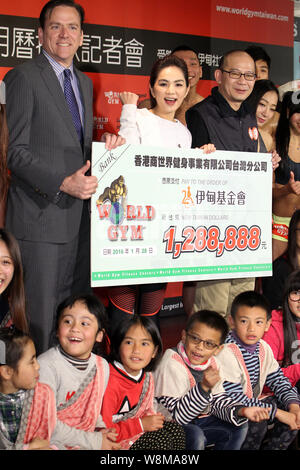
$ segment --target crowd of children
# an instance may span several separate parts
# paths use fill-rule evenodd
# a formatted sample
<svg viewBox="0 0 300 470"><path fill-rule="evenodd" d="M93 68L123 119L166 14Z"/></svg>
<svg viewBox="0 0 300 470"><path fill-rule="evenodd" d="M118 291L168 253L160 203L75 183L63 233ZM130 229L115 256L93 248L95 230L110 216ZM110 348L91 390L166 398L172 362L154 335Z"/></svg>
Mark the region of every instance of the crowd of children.
<svg viewBox="0 0 300 470"><path fill-rule="evenodd" d="M59 306L55 331L56 344L37 359L34 345L29 335L13 326L0 328L0 449L60 449L201 450L213 445L216 450L261 449L287 449L295 438L300 425L300 398L297 390L283 372L270 347L263 338L270 326L270 310L266 299L258 292L248 291L239 295L233 302L230 331L224 318L214 311L199 311L189 318L180 342L164 352L159 330L151 318L135 315L123 320L111 338L110 352L106 358L92 352L95 345L102 342L105 334L105 309L95 295L71 296ZM299 291L291 290L288 298L299 297Z"/></svg>
<svg viewBox="0 0 300 470"><path fill-rule="evenodd" d="M178 344L164 351L159 329L153 319L136 314L123 318L107 342L107 320L105 308L95 294L72 295L59 305L51 341L52 347L37 358L34 344L26 329L16 328L12 318L7 322L7 310L13 304L10 286L14 281L17 262L13 261L10 246L14 246L14 237L3 229L0 246L1 278L1 297L6 296L5 310L1 314L6 320L0 329L0 449L28 450L32 449L139 450L202 450L211 447L216 450L262 449L275 450L286 450L295 439L300 425L300 412L298 348L298 325L300 294L300 271L292 273L288 279L282 310L271 313L268 301L262 294L254 291L243 292L234 299L228 321L216 312L207 310L198 311L189 317Z"/></svg>

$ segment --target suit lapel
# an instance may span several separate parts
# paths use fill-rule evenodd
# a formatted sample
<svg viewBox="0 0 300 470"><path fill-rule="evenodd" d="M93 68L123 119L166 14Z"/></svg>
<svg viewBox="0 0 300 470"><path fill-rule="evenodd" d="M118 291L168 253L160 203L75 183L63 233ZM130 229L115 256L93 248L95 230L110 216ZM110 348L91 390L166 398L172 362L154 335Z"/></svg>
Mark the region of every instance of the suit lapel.
<svg viewBox="0 0 300 470"><path fill-rule="evenodd" d="M78 137L66 100L62 89L58 79L55 73L46 57L42 54L40 54L37 59L37 62L41 69L41 76L44 82L45 86L48 90L52 96L54 102L63 118L66 125L73 138L78 146L80 147L80 143Z"/></svg>

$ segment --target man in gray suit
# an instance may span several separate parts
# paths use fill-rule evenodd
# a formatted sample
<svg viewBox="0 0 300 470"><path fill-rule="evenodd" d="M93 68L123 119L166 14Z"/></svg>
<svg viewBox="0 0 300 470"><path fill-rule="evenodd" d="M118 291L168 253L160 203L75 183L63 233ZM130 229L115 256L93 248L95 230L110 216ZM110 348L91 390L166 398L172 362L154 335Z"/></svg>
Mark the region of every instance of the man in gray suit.
<svg viewBox="0 0 300 470"><path fill-rule="evenodd" d="M73 66L73 58L83 39L83 29L84 11L81 6L70 1L52 0L45 5L40 15L39 39L43 49L40 55L8 72L5 78L7 94L7 113L10 136L8 155L8 166L11 172L11 184L8 197L6 225L19 241L25 273L25 286L31 331L39 353L48 348L50 332L53 326L53 317L57 304L72 292L87 292L90 288L89 211L88 201L97 188L97 178L89 174L93 124L92 105L92 81ZM111 148L125 142L119 138L108 134L106 145ZM68 78L70 86L66 92L67 76L64 70L70 70ZM68 104L71 95L72 105Z"/></svg>

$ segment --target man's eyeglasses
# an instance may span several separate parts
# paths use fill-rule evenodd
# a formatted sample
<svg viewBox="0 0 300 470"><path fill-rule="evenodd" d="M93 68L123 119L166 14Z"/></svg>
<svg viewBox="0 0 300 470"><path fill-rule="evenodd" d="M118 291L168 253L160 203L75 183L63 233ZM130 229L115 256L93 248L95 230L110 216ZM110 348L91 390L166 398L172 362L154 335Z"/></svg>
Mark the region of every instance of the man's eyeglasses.
<svg viewBox="0 0 300 470"><path fill-rule="evenodd" d="M238 79L242 76L244 76L245 80L250 81L254 81L256 78L256 74L251 72L242 73L239 71L229 71L222 69L220 70L223 72L228 73L230 78L234 79Z"/></svg>
<svg viewBox="0 0 300 470"><path fill-rule="evenodd" d="M291 291L289 294L289 299L292 301L296 302L300 300L300 291Z"/></svg>
<svg viewBox="0 0 300 470"><path fill-rule="evenodd" d="M213 342L205 340L203 340L197 336L194 335L189 333L186 333L186 334L190 339L191 343L199 345L201 343L203 343L203 345L206 349L211 350L218 347L219 345Z"/></svg>

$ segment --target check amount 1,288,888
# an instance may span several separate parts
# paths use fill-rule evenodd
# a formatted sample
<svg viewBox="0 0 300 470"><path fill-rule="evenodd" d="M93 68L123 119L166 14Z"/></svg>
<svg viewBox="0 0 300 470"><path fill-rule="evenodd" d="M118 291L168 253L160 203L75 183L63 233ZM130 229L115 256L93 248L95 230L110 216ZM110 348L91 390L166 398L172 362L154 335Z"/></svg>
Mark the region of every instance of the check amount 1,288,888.
<svg viewBox="0 0 300 470"><path fill-rule="evenodd" d="M184 253L202 252L205 250L215 252L217 257L223 256L224 250L229 251L237 250L242 251L247 249L252 250L258 249L261 243L261 230L259 226L255 225L249 227L242 225L238 227L232 225L225 227L224 238L220 240L220 231L219 227L215 226L206 227L202 226L195 228L191 226L187 226L182 229L182 240L176 240L176 226L170 226L164 233L163 242L166 242L165 253L171 253L173 259L177 259Z"/></svg>

